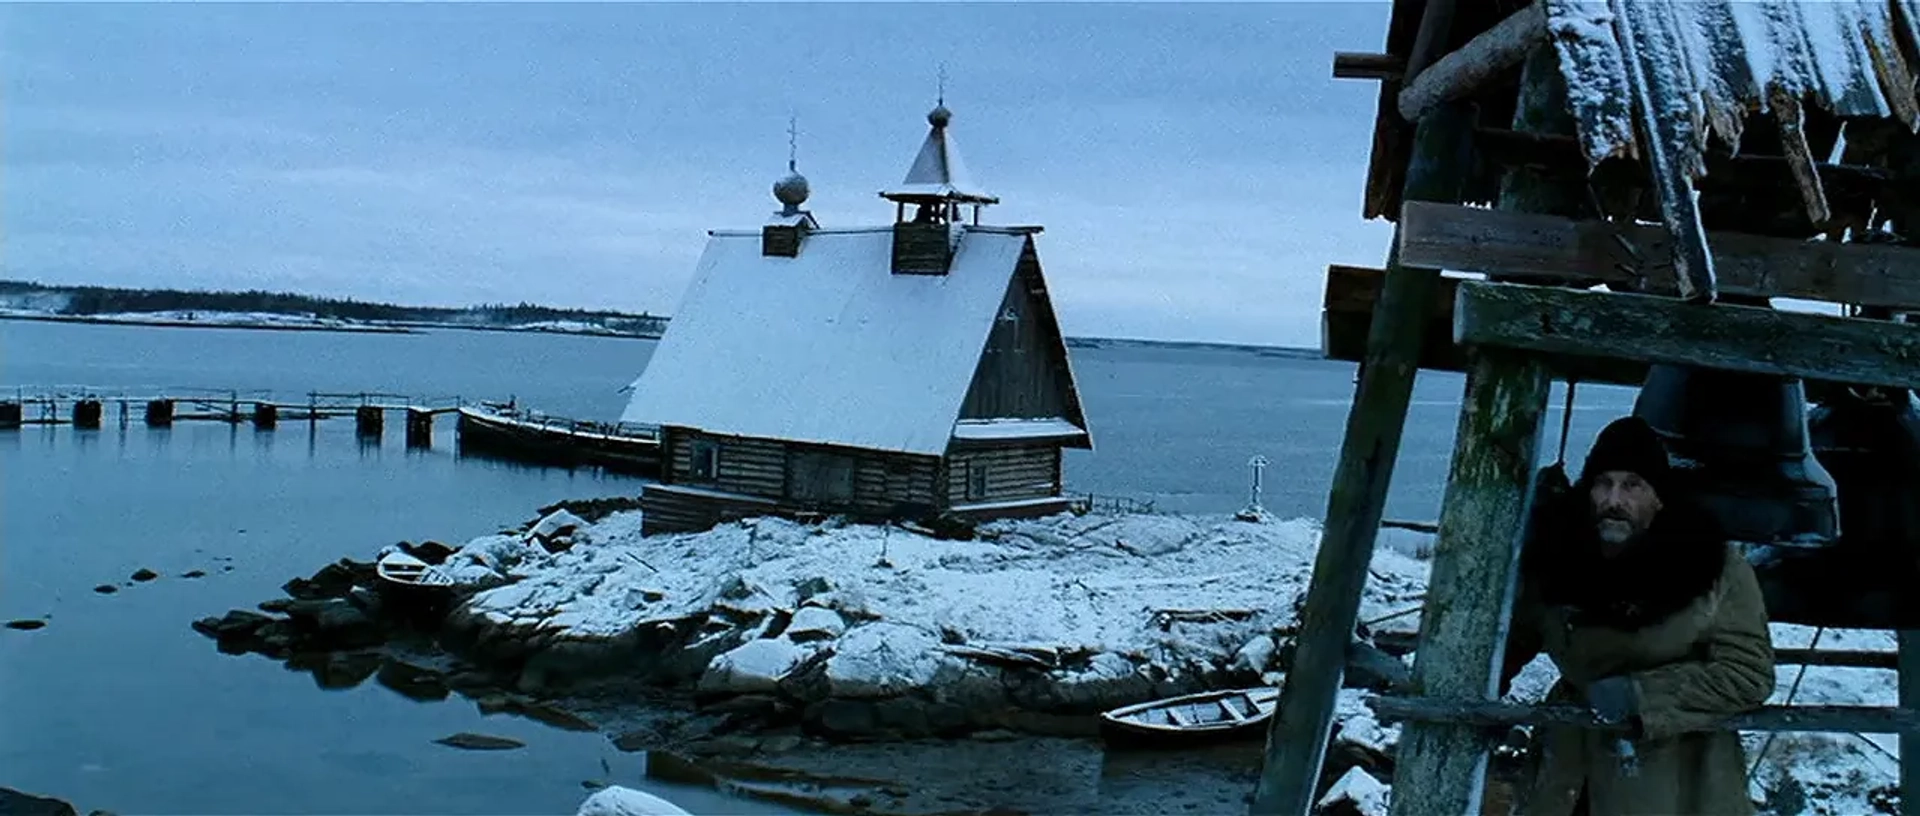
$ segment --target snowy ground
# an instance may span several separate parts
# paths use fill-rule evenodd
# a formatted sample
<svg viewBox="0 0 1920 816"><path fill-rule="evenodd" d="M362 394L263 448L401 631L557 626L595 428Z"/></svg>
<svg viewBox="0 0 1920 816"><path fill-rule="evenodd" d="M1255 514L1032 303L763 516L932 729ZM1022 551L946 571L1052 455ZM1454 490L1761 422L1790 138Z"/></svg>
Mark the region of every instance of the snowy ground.
<svg viewBox="0 0 1920 816"><path fill-rule="evenodd" d="M1151 515L1091 515L990 523L974 541L939 540L895 527L804 525L772 518L733 523L702 534L641 537L638 513L621 513L575 531L571 550L555 555L518 536L476 538L448 563L460 581L510 582L474 595L463 613L494 626L565 640L607 640L693 615L734 623L702 638L730 638L706 665L700 684L708 691L768 693L788 674L822 657L834 697L877 698L941 684L986 657L1018 661L1025 655L1060 688L1132 677L1150 677L1156 684L1130 686L1128 693L1163 690L1170 681L1211 677L1231 668L1273 680L1274 643L1285 641L1307 583L1320 530L1315 522ZM1876 812L1897 776L1897 740L1889 735L1747 734L1749 757L1759 757L1753 793L1776 813L1851 814ZM1360 615L1365 622L1419 605L1423 594L1429 536L1384 530ZM1806 668L1792 703L1890 705L1895 701L1895 674L1881 669ZM1343 738L1390 753L1400 729L1375 722L1360 691L1343 691L1338 718ZM1820 635L1820 648L1893 650L1891 633L1827 630ZM1551 664L1542 657L1515 682L1513 700L1538 700L1555 679ZM1814 636L1809 627L1775 625L1777 647L1806 647ZM1381 797L1367 780L1350 776L1338 790L1372 805ZM1781 666L1774 703L1784 702L1802 667ZM1418 615L1403 615L1382 626L1417 630Z"/></svg>

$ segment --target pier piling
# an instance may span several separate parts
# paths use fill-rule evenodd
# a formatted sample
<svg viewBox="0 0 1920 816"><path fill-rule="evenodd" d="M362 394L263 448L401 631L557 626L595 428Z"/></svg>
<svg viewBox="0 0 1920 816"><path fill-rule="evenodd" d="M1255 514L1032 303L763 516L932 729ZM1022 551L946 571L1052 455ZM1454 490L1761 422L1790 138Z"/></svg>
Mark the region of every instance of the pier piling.
<svg viewBox="0 0 1920 816"><path fill-rule="evenodd" d="M356 431L359 436L376 437L381 435L383 430L384 412L379 406L369 405L361 405L356 410Z"/></svg>
<svg viewBox="0 0 1920 816"><path fill-rule="evenodd" d="M277 426L278 414L278 406L272 403L264 402L256 402L253 407L252 422L256 429L265 430L271 430Z"/></svg>
<svg viewBox="0 0 1920 816"><path fill-rule="evenodd" d="M96 399L83 399L75 402L72 414L72 422L76 428L85 429L100 429L103 415L103 405L101 401Z"/></svg>
<svg viewBox="0 0 1920 816"><path fill-rule="evenodd" d="M175 401L168 399L154 399L146 402L145 413L145 423L150 427L170 427L173 423L175 411Z"/></svg>
<svg viewBox="0 0 1920 816"><path fill-rule="evenodd" d="M23 423L23 405L19 402L0 402L0 429L19 429Z"/></svg>
<svg viewBox="0 0 1920 816"><path fill-rule="evenodd" d="M415 408L407 408L406 413L405 440L408 448L430 448L432 444L432 432L433 416L431 412Z"/></svg>

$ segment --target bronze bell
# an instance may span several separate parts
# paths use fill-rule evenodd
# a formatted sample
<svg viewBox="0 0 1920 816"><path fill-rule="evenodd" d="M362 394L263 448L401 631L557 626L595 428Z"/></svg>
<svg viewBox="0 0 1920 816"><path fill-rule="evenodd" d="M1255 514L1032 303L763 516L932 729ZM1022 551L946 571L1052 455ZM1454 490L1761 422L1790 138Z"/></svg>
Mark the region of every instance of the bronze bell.
<svg viewBox="0 0 1920 816"><path fill-rule="evenodd" d="M1920 553L1920 411L1909 389L1839 386L1823 397L1808 419L1812 448L1837 485L1844 547L1860 549L1862 555L1880 559L1887 568L1911 567Z"/></svg>
<svg viewBox="0 0 1920 816"><path fill-rule="evenodd" d="M1653 365L1636 400L1634 412L1665 438L1676 471L1733 540L1752 543L1819 547L1831 543L1841 531L1835 482L1810 449L1804 388L1799 379L1669 365Z"/></svg>
<svg viewBox="0 0 1920 816"><path fill-rule="evenodd" d="M1842 534L1835 546L1817 555L1765 547L1749 554L1769 601L1770 616L1776 620L1836 627L1910 629L1920 625L1920 601L1910 589L1920 582L1920 407L1907 389L1836 386L1824 389L1818 406L1809 413L1808 424L1813 451L1837 483Z"/></svg>

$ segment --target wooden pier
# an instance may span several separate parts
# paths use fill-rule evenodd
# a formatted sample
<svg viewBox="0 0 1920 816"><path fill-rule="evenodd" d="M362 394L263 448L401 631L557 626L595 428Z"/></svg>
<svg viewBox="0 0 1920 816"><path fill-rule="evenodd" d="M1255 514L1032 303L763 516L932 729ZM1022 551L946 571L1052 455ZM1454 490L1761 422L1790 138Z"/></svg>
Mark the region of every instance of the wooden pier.
<svg viewBox="0 0 1920 816"><path fill-rule="evenodd" d="M188 389L113 390L82 386L15 388L12 394L0 394L0 432L30 425L67 425L80 430L98 430L113 416L121 429L135 423L162 430L183 422L214 422L232 425L250 424L258 431L273 431L283 422L312 423L352 416L357 436L364 441L381 439L389 413L402 413L405 444L410 448L432 448L436 416L456 414L455 436L462 455L473 454L566 467L593 466L647 477L659 473L660 447L658 429L619 423L603 423L545 415L497 402L464 400L458 396L426 398L375 392L309 392L290 399L259 391Z"/></svg>
<svg viewBox="0 0 1920 816"><path fill-rule="evenodd" d="M79 386L41 388L16 388L13 394L0 396L0 431L28 425L71 425L82 430L102 428L111 407L121 428L130 424L137 409L142 425L163 429L184 421L209 421L235 424L250 423L262 430L274 429L281 420L314 422L349 415L355 416L357 429L367 435L380 436L387 411L406 413L409 441L430 445L433 416L457 412L463 403L459 397L422 398L370 392L354 393L308 392L300 399L286 400L265 392L200 389L113 390Z"/></svg>

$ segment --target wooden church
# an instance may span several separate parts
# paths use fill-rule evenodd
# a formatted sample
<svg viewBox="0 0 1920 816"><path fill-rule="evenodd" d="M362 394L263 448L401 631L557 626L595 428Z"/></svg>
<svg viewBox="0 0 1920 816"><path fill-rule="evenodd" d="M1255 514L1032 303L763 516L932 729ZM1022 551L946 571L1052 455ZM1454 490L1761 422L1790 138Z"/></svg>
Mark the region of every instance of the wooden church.
<svg viewBox="0 0 1920 816"><path fill-rule="evenodd" d="M646 533L697 531L731 519L764 515L840 514L865 519L983 518L1047 515L1069 508L1062 491L1062 449L1092 447L1063 337L1047 291L1035 243L1040 227L981 226L981 207L999 202L969 181L949 133L951 113L941 104L928 115L930 130L902 184L879 195L896 204L891 227L826 228L804 209L809 184L793 170L773 187L781 208L757 231L713 231L678 310L633 391L621 420L660 427L664 459L660 483L646 486L641 500Z"/></svg>

